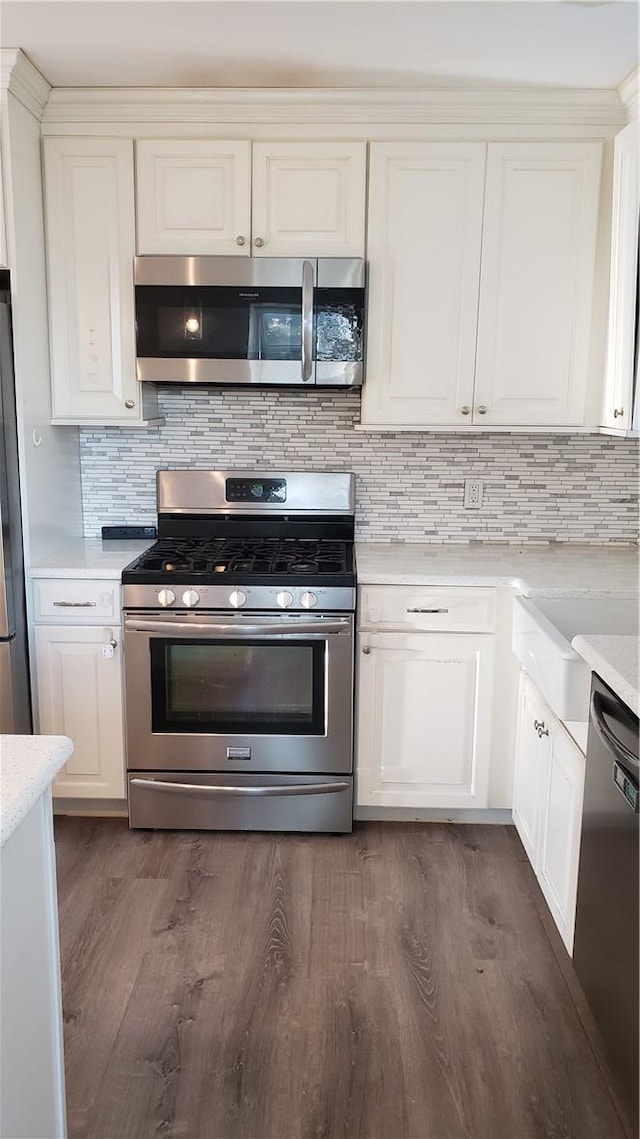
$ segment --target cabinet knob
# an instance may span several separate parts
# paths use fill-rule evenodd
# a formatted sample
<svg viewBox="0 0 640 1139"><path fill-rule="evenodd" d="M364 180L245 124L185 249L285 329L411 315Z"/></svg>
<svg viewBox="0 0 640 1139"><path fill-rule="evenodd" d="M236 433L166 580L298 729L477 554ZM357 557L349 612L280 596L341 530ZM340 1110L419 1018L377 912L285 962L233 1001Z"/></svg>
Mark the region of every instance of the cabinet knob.
<svg viewBox="0 0 640 1139"><path fill-rule="evenodd" d="M244 246L246 243L246 239L243 235L238 235L235 240L236 244L239 246Z"/></svg>
<svg viewBox="0 0 640 1139"><path fill-rule="evenodd" d="M124 406L128 409L133 409L135 405L134 401L129 399L124 401Z"/></svg>
<svg viewBox="0 0 640 1139"><path fill-rule="evenodd" d="M622 417L624 414L624 409L623 407L619 408L620 409L614 408L614 409L613 415L614 413L614 418Z"/></svg>
<svg viewBox="0 0 640 1139"><path fill-rule="evenodd" d="M371 647L368 645L364 645L362 649L363 654L368 656L371 652Z"/></svg>
<svg viewBox="0 0 640 1139"><path fill-rule="evenodd" d="M486 414L488 409L486 405L480 405L477 409L478 413L482 415Z"/></svg>
<svg viewBox="0 0 640 1139"><path fill-rule="evenodd" d="M471 410L469 405L465 405L463 406L462 406L460 410L463 415L469 415Z"/></svg>
<svg viewBox="0 0 640 1139"><path fill-rule="evenodd" d="M256 237L254 240L254 244L257 248L261 248L264 246L265 242L261 237Z"/></svg>

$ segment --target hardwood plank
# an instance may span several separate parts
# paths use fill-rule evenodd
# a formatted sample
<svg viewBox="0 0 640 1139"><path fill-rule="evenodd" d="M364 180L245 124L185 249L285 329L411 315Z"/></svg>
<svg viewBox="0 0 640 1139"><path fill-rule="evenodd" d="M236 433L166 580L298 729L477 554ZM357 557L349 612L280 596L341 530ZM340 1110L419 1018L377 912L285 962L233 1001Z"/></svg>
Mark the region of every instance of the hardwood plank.
<svg viewBox="0 0 640 1139"><path fill-rule="evenodd" d="M61 926L61 939L65 1064L67 1086L68 1126L70 1136L86 1134L94 1101L102 1081L141 964L140 947L145 938L163 886L155 882L103 878L94 883L95 898L73 941L68 941L68 926Z"/></svg>
<svg viewBox="0 0 640 1139"><path fill-rule="evenodd" d="M586 1033L542 919L537 888L512 839L511 828L444 824L362 824L349 836L145 832L144 841L115 820L65 820L59 853L70 1139L142 1139L158 1135L183 1139L603 1139L625 1139L595 1046Z"/></svg>

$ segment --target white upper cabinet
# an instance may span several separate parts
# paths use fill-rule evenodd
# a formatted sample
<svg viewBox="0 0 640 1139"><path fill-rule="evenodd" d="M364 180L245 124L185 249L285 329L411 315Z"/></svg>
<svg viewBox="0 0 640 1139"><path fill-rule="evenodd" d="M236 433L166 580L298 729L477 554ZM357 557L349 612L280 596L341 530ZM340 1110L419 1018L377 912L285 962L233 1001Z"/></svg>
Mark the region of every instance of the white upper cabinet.
<svg viewBox="0 0 640 1139"><path fill-rule="evenodd" d="M0 268L6 268L8 265L8 256L6 232L5 207L5 201L3 177L2 162L2 154L0 149Z"/></svg>
<svg viewBox="0 0 640 1139"><path fill-rule="evenodd" d="M364 257L366 173L366 142L268 142L163 139L138 141L136 145L138 253L147 254Z"/></svg>
<svg viewBox="0 0 640 1139"><path fill-rule="evenodd" d="M488 155L475 390L475 411L489 427L494 424L580 426L584 420L602 147L600 143L546 142L490 145Z"/></svg>
<svg viewBox="0 0 640 1139"><path fill-rule="evenodd" d="M638 124L632 121L615 137L614 156L612 230L609 315L606 378L601 423L603 427L618 431L631 429L634 380L635 324L638 263L638 238L640 203L638 165L640 159L638 141Z"/></svg>
<svg viewBox="0 0 640 1139"><path fill-rule="evenodd" d="M145 414L136 377L134 311L133 257L135 252L133 142L129 139L52 137L44 140L45 198L53 423L141 423Z"/></svg>
<svg viewBox="0 0 640 1139"><path fill-rule="evenodd" d="M363 424L408 427L557 427L584 426L602 144L552 141L548 143L400 143L372 145L369 196L369 307L366 385L363 392Z"/></svg>
<svg viewBox="0 0 640 1139"><path fill-rule="evenodd" d="M253 255L289 256L364 257L365 239L366 142L270 142L253 144L252 219Z"/></svg>
<svg viewBox="0 0 640 1139"><path fill-rule="evenodd" d="M363 422L389 424L465 424L470 421L473 395L486 147L484 143L375 143L371 145L368 248L369 284L367 382L363 391Z"/></svg>
<svg viewBox="0 0 640 1139"><path fill-rule="evenodd" d="M251 202L250 190L251 144L247 141L145 140L136 143L137 221L137 247L140 254L215 254L248 256L250 252Z"/></svg>

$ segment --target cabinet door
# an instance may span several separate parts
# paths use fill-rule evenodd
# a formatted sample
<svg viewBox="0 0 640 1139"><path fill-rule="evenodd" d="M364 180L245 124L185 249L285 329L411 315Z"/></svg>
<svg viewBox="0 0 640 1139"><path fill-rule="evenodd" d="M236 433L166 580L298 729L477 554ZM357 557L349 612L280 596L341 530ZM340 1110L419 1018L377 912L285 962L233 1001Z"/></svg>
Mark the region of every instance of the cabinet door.
<svg viewBox="0 0 640 1139"><path fill-rule="evenodd" d="M366 180L366 142L271 142L253 144L252 207L253 256L316 257L364 257Z"/></svg>
<svg viewBox="0 0 640 1139"><path fill-rule="evenodd" d="M614 154L612 230L608 338L605 389L602 413L602 426L622 430L631 428L634 370L636 297L638 274L638 234L640 205L638 167L638 125L634 122L629 124L616 136Z"/></svg>
<svg viewBox="0 0 640 1139"><path fill-rule="evenodd" d="M367 354L367 381L363 391L362 422L372 424L435 425L439 424L466 425L471 421L474 374L486 148L485 144L380 143L371 145L370 166L368 243L369 287Z"/></svg>
<svg viewBox="0 0 640 1139"><path fill-rule="evenodd" d="M537 875L546 900L568 951L572 953L574 932L584 784L585 759L583 755L558 722L551 724L551 741L549 771L544 792L543 821Z"/></svg>
<svg viewBox="0 0 640 1139"><path fill-rule="evenodd" d="M125 797L123 712L120 635L120 628L36 626L35 633L38 698L38 730L43 734L66 735L74 741L74 753L54 784L54 794L63 797L104 798L121 798ZM117 643L112 656L104 658L103 650L112 636Z"/></svg>
<svg viewBox="0 0 640 1139"><path fill-rule="evenodd" d="M8 254L6 232L5 207L5 199L2 164L2 153L0 149L0 267L8 267Z"/></svg>
<svg viewBox="0 0 640 1139"><path fill-rule="evenodd" d="M578 426L584 423L602 144L554 142L550 143L489 144L488 153L474 408L474 421L484 424Z"/></svg>
<svg viewBox="0 0 640 1139"><path fill-rule="evenodd" d="M226 255L248 256L250 252L250 164L251 144L247 141L235 141L144 139L136 143L137 228L139 254Z"/></svg>
<svg viewBox="0 0 640 1139"><path fill-rule="evenodd" d="M545 790L548 782L550 747L548 734L540 734L537 725L542 725L540 732L547 733L549 726L548 710L533 684L525 674L521 672L518 699L518 715L516 733L514 783L513 820L529 859L535 869L538 862Z"/></svg>
<svg viewBox="0 0 640 1139"><path fill-rule="evenodd" d="M453 634L360 634L358 698L357 804L406 807L483 807L487 804L490 754L490 732L494 648L492 636Z"/></svg>
<svg viewBox="0 0 640 1139"><path fill-rule="evenodd" d="M46 138L44 144L46 237L54 422L133 422L141 420L140 395L136 378L133 281L134 223L133 145L130 139Z"/></svg>

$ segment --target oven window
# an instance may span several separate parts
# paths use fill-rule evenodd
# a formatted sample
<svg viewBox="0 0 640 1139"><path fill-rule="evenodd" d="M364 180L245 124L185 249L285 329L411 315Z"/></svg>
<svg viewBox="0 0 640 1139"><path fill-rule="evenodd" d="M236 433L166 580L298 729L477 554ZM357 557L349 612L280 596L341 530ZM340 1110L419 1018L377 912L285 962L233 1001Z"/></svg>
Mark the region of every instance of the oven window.
<svg viewBox="0 0 640 1139"><path fill-rule="evenodd" d="M325 733L324 679L326 642L320 640L285 643L281 640L173 640L154 638L151 642L152 728L154 732L236 734L321 735Z"/></svg>

